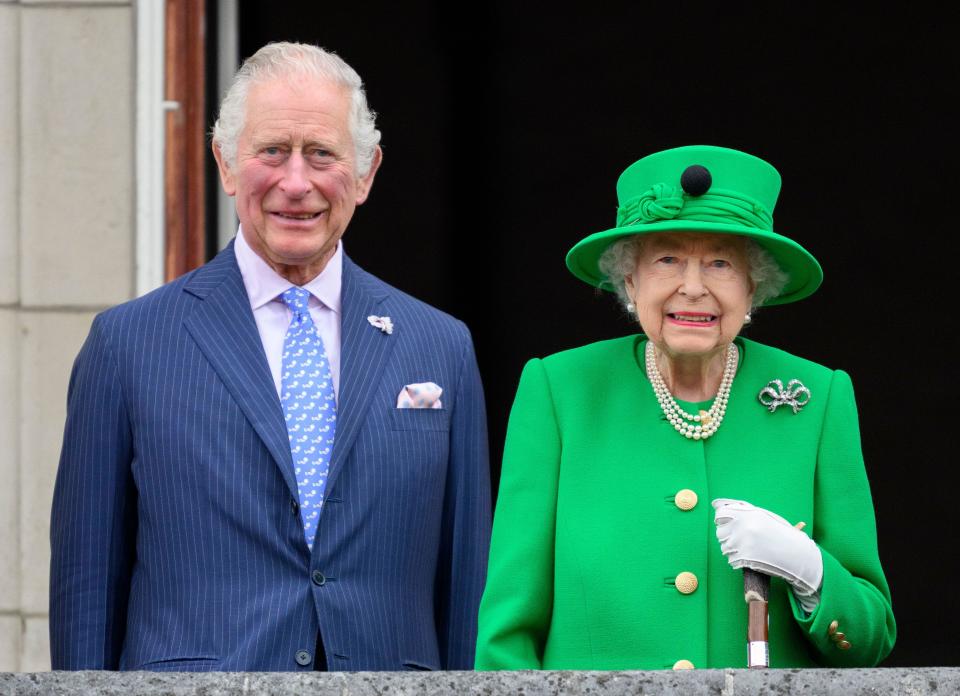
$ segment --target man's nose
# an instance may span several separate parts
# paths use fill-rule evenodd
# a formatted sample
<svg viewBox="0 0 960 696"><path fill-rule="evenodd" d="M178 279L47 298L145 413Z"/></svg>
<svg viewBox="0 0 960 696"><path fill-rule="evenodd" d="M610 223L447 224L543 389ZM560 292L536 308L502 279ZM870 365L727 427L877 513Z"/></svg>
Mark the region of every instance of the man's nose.
<svg viewBox="0 0 960 696"><path fill-rule="evenodd" d="M308 165L300 151L293 151L284 164L284 174L280 184L281 189L289 198L300 199L310 192L312 186L309 178L307 169Z"/></svg>

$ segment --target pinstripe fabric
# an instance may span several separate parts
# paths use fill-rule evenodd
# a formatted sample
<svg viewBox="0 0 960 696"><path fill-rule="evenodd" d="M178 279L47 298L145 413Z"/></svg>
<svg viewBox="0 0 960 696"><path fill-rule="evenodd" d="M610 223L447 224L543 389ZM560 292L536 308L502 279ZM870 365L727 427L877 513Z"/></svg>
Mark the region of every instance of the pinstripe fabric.
<svg viewBox="0 0 960 696"><path fill-rule="evenodd" d="M323 512L312 553L307 548L294 505L297 493L283 416L231 246L202 268L150 294L98 315L73 368L68 397L68 414L53 504L50 620L52 665L56 669L297 670L296 651L313 652L318 627L322 632L329 668L338 670L461 669L472 667L478 604L484 578L489 537L489 482L483 394L469 333L463 324L388 286L344 259L341 381L338 426ZM434 381L444 389L444 409L395 409L397 394L406 383ZM393 318L394 334L380 333L365 320L371 313ZM320 585L310 580L315 570L324 574Z"/></svg>

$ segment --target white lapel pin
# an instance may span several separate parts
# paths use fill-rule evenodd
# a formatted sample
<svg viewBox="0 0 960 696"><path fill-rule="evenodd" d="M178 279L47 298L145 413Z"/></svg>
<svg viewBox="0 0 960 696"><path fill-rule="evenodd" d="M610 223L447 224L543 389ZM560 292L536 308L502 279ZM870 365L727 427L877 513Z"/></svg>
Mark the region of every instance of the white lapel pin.
<svg viewBox="0 0 960 696"><path fill-rule="evenodd" d="M374 327L386 334L392 334L393 330L393 324L389 316L380 317L375 315L371 315L367 317L368 322Z"/></svg>

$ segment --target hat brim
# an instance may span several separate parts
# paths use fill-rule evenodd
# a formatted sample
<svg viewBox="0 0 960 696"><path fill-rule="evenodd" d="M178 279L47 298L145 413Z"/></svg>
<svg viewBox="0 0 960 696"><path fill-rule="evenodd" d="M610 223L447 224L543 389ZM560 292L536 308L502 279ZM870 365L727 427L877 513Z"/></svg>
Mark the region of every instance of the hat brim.
<svg viewBox="0 0 960 696"><path fill-rule="evenodd" d="M690 232L737 235L752 239L766 249L789 277L787 284L779 295L764 302L765 306L796 302L813 294L823 281L823 274L820 264L807 250L792 240L774 232L742 226L708 222L669 220L660 222L614 228L590 235L575 245L566 255L566 265L573 275L591 285L607 291L612 289L599 270L598 261L602 254L613 242L625 237L666 232Z"/></svg>

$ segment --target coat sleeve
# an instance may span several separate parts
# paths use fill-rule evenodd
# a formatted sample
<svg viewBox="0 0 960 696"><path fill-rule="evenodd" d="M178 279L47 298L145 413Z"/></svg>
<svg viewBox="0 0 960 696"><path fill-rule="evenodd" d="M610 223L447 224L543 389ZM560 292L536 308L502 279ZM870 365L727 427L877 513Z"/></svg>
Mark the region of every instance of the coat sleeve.
<svg viewBox="0 0 960 696"><path fill-rule="evenodd" d="M823 576L818 607L808 616L789 593L795 618L819 657L817 661L827 666L874 667L889 654L897 637L889 589L879 560L874 509L862 456L857 412L851 380L845 372L837 371L833 377L824 419L815 477L813 537L821 549L823 561ZM830 633L830 624L835 621L849 644L849 649L841 649Z"/></svg>
<svg viewBox="0 0 960 696"><path fill-rule="evenodd" d="M116 363L101 316L96 319L72 369L68 393L66 426L54 493L51 519L50 620L51 667L56 670L118 669L125 634L126 612L136 530L136 506L131 474L132 438Z"/></svg>
<svg viewBox="0 0 960 696"><path fill-rule="evenodd" d="M561 442L548 380L542 361L535 359L528 362L523 370L508 425L500 485L494 521L488 577L480 608L476 668L482 670L537 669L542 667L553 602L554 546Z"/></svg>
<svg viewBox="0 0 960 696"><path fill-rule="evenodd" d="M450 450L444 501L442 533L435 590L435 613L442 670L472 669L477 633L477 613L485 576L490 541L491 509L489 458L484 395L476 358L469 333L464 326L464 346L455 400L451 417Z"/></svg>

